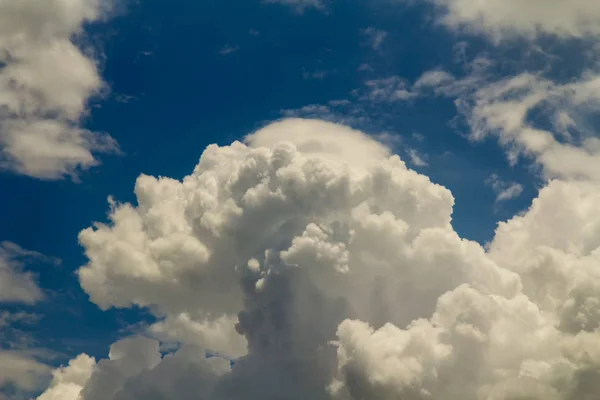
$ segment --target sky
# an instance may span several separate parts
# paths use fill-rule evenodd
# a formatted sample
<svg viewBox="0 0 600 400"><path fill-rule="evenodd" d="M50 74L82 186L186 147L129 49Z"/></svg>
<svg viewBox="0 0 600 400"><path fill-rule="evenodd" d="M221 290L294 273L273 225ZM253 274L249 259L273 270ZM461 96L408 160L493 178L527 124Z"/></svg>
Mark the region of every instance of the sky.
<svg viewBox="0 0 600 400"><path fill-rule="evenodd" d="M254 0L204 1L177 0L0 0L0 395L0 400L330 399L335 400L593 400L600 390L600 48L600 3L587 0Z"/></svg>

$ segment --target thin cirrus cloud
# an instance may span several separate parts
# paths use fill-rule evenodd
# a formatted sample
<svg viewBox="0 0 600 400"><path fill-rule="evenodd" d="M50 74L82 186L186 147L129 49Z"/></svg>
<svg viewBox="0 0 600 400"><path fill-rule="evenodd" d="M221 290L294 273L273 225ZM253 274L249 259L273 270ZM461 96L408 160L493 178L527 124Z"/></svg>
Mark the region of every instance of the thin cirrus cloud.
<svg viewBox="0 0 600 400"><path fill-rule="evenodd" d="M82 33L82 25L100 20L105 13L107 3L94 0L50 0L42 3L32 0L0 2L0 65L0 151L0 168L20 174L42 179L53 180L71 176L98 164L96 153L117 151L118 147L114 139L105 134L92 132L83 127L82 122L88 112L87 105L90 98L101 93L105 85L92 58L73 43L73 37Z"/></svg>

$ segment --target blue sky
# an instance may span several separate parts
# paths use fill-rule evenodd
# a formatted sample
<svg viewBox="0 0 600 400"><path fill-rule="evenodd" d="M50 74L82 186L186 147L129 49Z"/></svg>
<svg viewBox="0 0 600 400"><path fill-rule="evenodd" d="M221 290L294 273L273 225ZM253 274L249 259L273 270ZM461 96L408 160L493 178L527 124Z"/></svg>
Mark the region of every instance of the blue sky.
<svg viewBox="0 0 600 400"><path fill-rule="evenodd" d="M5 242L5 258L22 271L30 271L45 297L31 305L16 301L0 302L0 311L6 316L24 312L37 315L33 322L26 319L6 323L0 342L5 349L25 349L15 341L21 330L31 339L30 348L49 350L53 356L36 355L36 359L55 368L81 353L105 359L110 345L119 339L142 331L157 318L150 310L139 307L101 310L81 287L76 271L88 262L77 235L94 222L107 222L109 195L118 202L137 202L133 185L140 174L181 179L192 172L205 148L214 143L225 146L284 117L317 118L349 125L385 143L413 169L450 190L455 199L451 223L458 236L483 244L493 241L497 223L527 210L549 177L566 180L586 173L559 174L545 155L512 138L508 124L495 125L488 115L472 113L483 97L478 88L528 73L554 85L545 99L529 108L524 125L553 133L558 143L583 143L581 138L594 136L598 121L594 107L584 107L581 102L561 103L562 86L583 81L596 69L595 30L593 17L578 31L566 15L564 25L535 20L511 23L484 15L478 23L455 10L467 1L431 1L420 4L386 0L302 2L220 1L147 0L120 4L105 15L82 18L82 30L74 29L65 36L93 60L103 84L81 96L86 105L71 122L95 135L108 134L119 144L104 151L91 150L99 165L77 165L66 173L32 172L17 166L6 133L0 182L0 240ZM561 139L557 117L563 108L571 113L574 142ZM22 388L10 381L3 387L11 400L44 389L38 385ZM450 81L421 86L415 83L429 70L453 75ZM38 104L38 110L22 117L31 121L34 115L69 115L70 109ZM516 148L523 154L511 163L506 155ZM0 120L15 122L17 116L0 113ZM473 107L462 113L459 100ZM445 13L459 20L455 23L441 18ZM478 130L486 133L481 141L474 140ZM12 65L10 59L0 59L0 65ZM477 61L484 72L477 79Z"/></svg>

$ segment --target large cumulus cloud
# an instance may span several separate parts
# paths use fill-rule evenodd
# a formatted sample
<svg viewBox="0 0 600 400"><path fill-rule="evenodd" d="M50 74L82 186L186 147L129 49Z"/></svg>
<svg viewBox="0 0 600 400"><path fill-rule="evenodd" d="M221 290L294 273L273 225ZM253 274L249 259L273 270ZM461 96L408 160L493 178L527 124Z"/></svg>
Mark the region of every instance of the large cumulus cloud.
<svg viewBox="0 0 600 400"><path fill-rule="evenodd" d="M138 204L121 204L111 200L110 224L96 224L79 235L90 262L79 270L81 285L100 308L140 306L149 308L160 320L147 333L164 341L181 343L181 349L163 357L157 339L131 338L113 345L109 359L88 363L90 374L76 383L58 376L43 400L71 387L69 400L115 400L188 398L203 399L466 399L481 400L548 399L567 400L584 399L599 390L595 378L600 367L597 302L600 221L592 215L599 191L595 183L554 181L543 190L528 212L500 225L495 238L488 248L459 237L450 224L454 199L449 191L412 170L380 144L360 132L326 122L294 119L275 123L228 147L208 146L192 174L180 180L139 176L135 189ZM228 357L237 359L231 368Z"/></svg>

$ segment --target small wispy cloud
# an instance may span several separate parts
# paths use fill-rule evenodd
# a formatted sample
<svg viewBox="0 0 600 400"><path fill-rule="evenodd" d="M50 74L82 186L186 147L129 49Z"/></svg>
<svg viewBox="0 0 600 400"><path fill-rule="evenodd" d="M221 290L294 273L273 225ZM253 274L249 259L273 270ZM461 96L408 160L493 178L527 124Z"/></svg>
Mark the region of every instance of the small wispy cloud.
<svg viewBox="0 0 600 400"><path fill-rule="evenodd" d="M425 136L421 133L417 132L413 132L413 134L411 135L414 140L418 142L423 142L425 140Z"/></svg>
<svg viewBox="0 0 600 400"><path fill-rule="evenodd" d="M307 70L303 71L303 79L306 80L314 79L319 80L325 79L326 77L332 73L332 71L322 70L316 70L311 72Z"/></svg>
<svg viewBox="0 0 600 400"><path fill-rule="evenodd" d="M116 101L119 103L129 103L136 100L137 99L136 96L125 94L119 93L121 94L115 94L114 97L115 101Z"/></svg>
<svg viewBox="0 0 600 400"><path fill-rule="evenodd" d="M37 263L58 265L62 262L59 259L47 256L35 251L27 250L12 242L5 241L0 243L0 302L20 303L27 304L33 304L44 298L44 294L37 284L37 276L31 272L23 270L27 264Z"/></svg>
<svg viewBox="0 0 600 400"><path fill-rule="evenodd" d="M224 55L228 55L236 52L239 50L239 46L225 45L224 47L219 50L219 54Z"/></svg>
<svg viewBox="0 0 600 400"><path fill-rule="evenodd" d="M30 331L42 316L30 312L1 310L0 315L0 400L8 387L9 392L13 392L15 396L9 395L8 399L29 398L30 393L38 390L48 383L52 369L46 362L53 356L53 352L45 349L36 348L37 341L35 337ZM44 293L37 283L37 276L33 273L24 269L29 264L38 263L59 265L62 260L47 256L38 252L25 249L12 242L5 241L0 243L0 306L7 304L16 304L30 306L44 299Z"/></svg>
<svg viewBox="0 0 600 400"><path fill-rule="evenodd" d="M313 8L317 10L324 11L326 8L326 0L264 0L264 3L269 4L279 4L291 7L297 12L301 14L308 9Z"/></svg>
<svg viewBox="0 0 600 400"><path fill-rule="evenodd" d="M351 105L351 102L347 99L341 99L337 100L331 100L327 103L331 106L334 107L344 106L348 106Z"/></svg>
<svg viewBox="0 0 600 400"><path fill-rule="evenodd" d="M497 174L493 174L486 179L485 183L492 188L496 195L496 202L500 202L510 200L519 197L522 193L524 189L523 185L513 182L504 181L499 178Z"/></svg>
<svg viewBox="0 0 600 400"><path fill-rule="evenodd" d="M410 148L406 151L412 165L419 167L426 167L429 165L427 161L427 156L418 152L416 149Z"/></svg>
<svg viewBox="0 0 600 400"><path fill-rule="evenodd" d="M399 134L395 133L387 132L383 132L381 133L372 135L376 140L385 145L391 148L393 148L401 144L402 142L402 138Z"/></svg>
<svg viewBox="0 0 600 400"><path fill-rule="evenodd" d="M361 72L366 71L374 71L373 67L370 65L366 63L362 63L357 69L357 71Z"/></svg>
<svg viewBox="0 0 600 400"><path fill-rule="evenodd" d="M397 76L394 76L386 78L366 81L365 85L368 91L367 95L362 97L372 101L383 102L406 101L410 100L417 96L414 92L412 92L407 82L403 79Z"/></svg>
<svg viewBox="0 0 600 400"><path fill-rule="evenodd" d="M295 109L285 109L280 111L281 116L288 118L304 118L319 119L346 125L351 126L358 126L367 122L369 118L363 109L346 99L329 101L327 105L321 104L311 104Z"/></svg>
<svg viewBox="0 0 600 400"><path fill-rule="evenodd" d="M371 46L373 50L379 51L388 34L386 31L380 30L373 27L369 27L361 30L361 34L366 37L367 43Z"/></svg>

